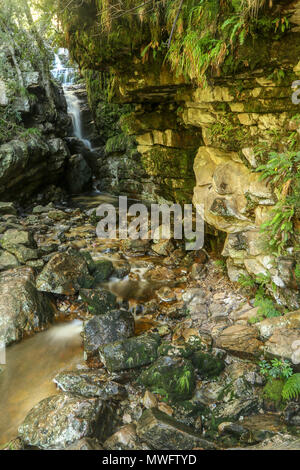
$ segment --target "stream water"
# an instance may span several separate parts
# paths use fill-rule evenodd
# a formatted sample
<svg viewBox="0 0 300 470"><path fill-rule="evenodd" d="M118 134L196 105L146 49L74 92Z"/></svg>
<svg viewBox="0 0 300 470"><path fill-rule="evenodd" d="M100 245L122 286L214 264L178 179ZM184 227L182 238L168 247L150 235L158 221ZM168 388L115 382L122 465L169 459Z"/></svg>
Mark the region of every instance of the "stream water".
<svg viewBox="0 0 300 470"><path fill-rule="evenodd" d="M82 330L82 322L77 319L71 322L56 324L48 330L35 335L7 348L6 355L6 364L0 372L0 447L16 436L18 427L32 407L44 398L57 393L53 380L56 374L63 370L72 369L83 362L83 351L81 334ZM85 144L87 148L91 149L91 143L83 136L80 112L81 101L76 95L76 88L74 84L77 70L68 65L68 51L61 48L55 56L55 62L52 72L54 77L62 83L69 113L72 118L73 126L73 134Z"/></svg>
<svg viewBox="0 0 300 470"><path fill-rule="evenodd" d="M68 323L57 324L48 330L35 335L7 348L7 362L0 376L0 446L2 446L17 435L17 429L31 408L41 400L58 392L52 380L60 371L74 368L78 364L83 363L83 352L81 335L82 327L82 322L76 320Z"/></svg>
<svg viewBox="0 0 300 470"><path fill-rule="evenodd" d="M43 399L58 392L53 382L54 377L61 371L73 369L84 364L82 340L81 336L82 328L82 322L77 320L66 323L57 323L46 331L39 333L7 348L6 355L7 362L0 374L0 448L17 435L18 428L31 408ZM131 267L131 273L123 279L112 278L103 285L121 299L129 301L130 308L135 308L138 303L148 300L154 296L156 290L163 286L174 284L164 280L155 283L147 281L145 274L148 269L156 266L159 262L156 257L136 256L127 259ZM87 147L91 146L82 134L80 110L80 101L76 95L76 90L72 86L76 71L68 66L56 54L53 75L62 82L70 114L73 121L73 134L83 141ZM104 202L118 205L118 198L96 192L91 194L78 196L73 199L74 206L86 211L94 208ZM113 247L113 241L107 240L101 244L101 252L93 252L94 259L106 257L115 262L125 262L127 257L120 255ZM136 332L139 333L153 326L150 320L136 319ZM61 50L60 55L66 54L65 50Z"/></svg>

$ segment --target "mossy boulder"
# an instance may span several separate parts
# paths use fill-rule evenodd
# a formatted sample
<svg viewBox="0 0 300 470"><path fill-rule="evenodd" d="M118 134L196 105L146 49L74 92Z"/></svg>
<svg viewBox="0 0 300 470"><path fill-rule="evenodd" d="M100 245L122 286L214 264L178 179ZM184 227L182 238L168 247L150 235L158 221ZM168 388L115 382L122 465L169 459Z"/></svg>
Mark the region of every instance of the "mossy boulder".
<svg viewBox="0 0 300 470"><path fill-rule="evenodd" d="M280 410L283 406L282 392L284 385L284 381L280 379L270 379L264 387L263 391L264 407L268 409L269 410Z"/></svg>
<svg viewBox="0 0 300 470"><path fill-rule="evenodd" d="M99 349L100 358L108 370L112 372L117 371L141 367L142 366L147 365L153 362L157 359L157 350L160 343L160 337L156 334L145 334L138 337L133 337L129 339L115 342L107 344Z"/></svg>
<svg viewBox="0 0 300 470"><path fill-rule="evenodd" d="M111 275L112 274L114 269L112 261L106 260L95 261L94 263L92 271L92 275L94 276L95 282L96 283L104 282L104 281L108 280Z"/></svg>
<svg viewBox="0 0 300 470"><path fill-rule="evenodd" d="M195 351L191 359L194 366L199 372L202 377L207 378L211 378L216 377L224 370L225 366L224 361L215 357L211 354L206 353L199 351Z"/></svg>
<svg viewBox="0 0 300 470"><path fill-rule="evenodd" d="M108 291L104 289L99 288L97 289L81 289L79 292L82 300L88 304L88 308L90 312L94 315L100 315L105 314L110 311L117 308L117 299L115 295Z"/></svg>
<svg viewBox="0 0 300 470"><path fill-rule="evenodd" d="M160 394L173 401L179 401L186 400L192 397L195 387L195 371L192 362L186 359L165 356L159 358L155 363L141 374L139 381L140 382L152 391Z"/></svg>

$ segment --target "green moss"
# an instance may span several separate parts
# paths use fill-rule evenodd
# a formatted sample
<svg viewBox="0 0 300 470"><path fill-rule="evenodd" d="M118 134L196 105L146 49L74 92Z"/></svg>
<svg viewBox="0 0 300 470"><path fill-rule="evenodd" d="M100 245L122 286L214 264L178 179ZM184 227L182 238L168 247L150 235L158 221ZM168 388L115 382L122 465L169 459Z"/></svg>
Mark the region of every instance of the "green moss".
<svg viewBox="0 0 300 470"><path fill-rule="evenodd" d="M160 357L153 365L142 373L139 379L140 382L147 387L149 387L152 391L163 395L166 399L176 401L188 400L193 394L195 386L195 374L193 365L190 360L177 359L169 357Z"/></svg>
<svg viewBox="0 0 300 470"><path fill-rule="evenodd" d="M282 396L282 392L284 385L284 380L276 379L270 379L265 386L263 390L263 397L266 402L270 405L276 409L280 409L283 405Z"/></svg>

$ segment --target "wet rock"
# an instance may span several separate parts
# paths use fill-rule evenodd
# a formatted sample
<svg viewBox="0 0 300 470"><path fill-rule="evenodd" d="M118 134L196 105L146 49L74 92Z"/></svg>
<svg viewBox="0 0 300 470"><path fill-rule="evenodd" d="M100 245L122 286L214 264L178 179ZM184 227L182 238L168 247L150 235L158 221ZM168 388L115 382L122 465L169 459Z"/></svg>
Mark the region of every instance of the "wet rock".
<svg viewBox="0 0 300 470"><path fill-rule="evenodd" d="M103 450L103 448L99 443L97 439L89 438L84 438L77 441L76 441L65 449L65 450L76 451L90 451Z"/></svg>
<svg viewBox="0 0 300 470"><path fill-rule="evenodd" d="M128 338L134 335L134 319L131 313L125 310L114 310L109 313L104 315L94 317L85 324L84 331L84 349L87 354L94 354L99 348L101 346Z"/></svg>
<svg viewBox="0 0 300 470"><path fill-rule="evenodd" d="M117 301L116 296L107 290L98 288L99 289L80 289L79 293L82 300L88 304L88 308L90 312L94 315L102 315L108 312L117 308Z"/></svg>
<svg viewBox="0 0 300 470"><path fill-rule="evenodd" d="M43 449L63 449L75 442L85 437L94 437L100 440L100 441L112 432L114 421L112 411L106 404L97 398L86 398L70 395L63 393L45 399L32 408L19 428L19 435L26 445Z"/></svg>
<svg viewBox="0 0 300 470"><path fill-rule="evenodd" d="M113 264L110 260L102 260L94 262L94 263L92 271L92 275L93 275L95 279L95 283L99 283L108 280L111 275L112 274L114 269Z"/></svg>
<svg viewBox="0 0 300 470"><path fill-rule="evenodd" d="M257 356L262 352L262 347L263 343L258 339L258 333L256 329L252 327L236 324L229 327L222 331L216 342L217 346L218 347L227 351L242 358Z"/></svg>
<svg viewBox="0 0 300 470"><path fill-rule="evenodd" d="M80 287L82 287L85 278L89 276L87 264L83 256L76 252L72 251L71 253L61 253L54 255L37 278L36 283L38 290L42 291L55 293L57 294L72 295L79 291Z"/></svg>
<svg viewBox="0 0 300 470"><path fill-rule="evenodd" d="M85 159L81 154L76 154L71 157L68 162L66 170L66 180L68 189L71 194L78 194L90 188L91 184L92 176L92 172Z"/></svg>
<svg viewBox="0 0 300 470"><path fill-rule="evenodd" d="M44 326L53 319L54 313L54 308L48 297L36 290L33 269L28 267L20 267L15 269L7 271L0 275L0 339L4 341L6 345L21 339L25 333L30 333Z"/></svg>
<svg viewBox="0 0 300 470"><path fill-rule="evenodd" d="M112 275L120 279L121 279L130 274L131 268L130 264L126 261L121 261L114 264L114 269Z"/></svg>
<svg viewBox="0 0 300 470"><path fill-rule="evenodd" d="M134 337L126 340L119 341L106 345L99 349L100 358L109 371L118 371L127 369L136 368L149 364L157 359L157 350L160 343L160 337L156 334L145 334L138 337Z"/></svg>
<svg viewBox="0 0 300 470"><path fill-rule="evenodd" d="M210 354L204 353L200 351L195 351L191 359L194 366L198 371L202 377L206 378L210 378L217 377L225 368L225 364L223 360L217 358Z"/></svg>
<svg viewBox="0 0 300 470"><path fill-rule="evenodd" d="M103 445L106 450L149 450L149 448L146 444L141 442L136 433L136 426L132 424L127 424L129 425L124 426L118 431L105 441Z"/></svg>
<svg viewBox="0 0 300 470"><path fill-rule="evenodd" d="M195 448L208 449L214 449L216 448L214 444L204 439L199 435L195 434L191 428L177 421L168 415L156 409L152 409L144 411L144 412L137 425L137 435L143 440L152 448L159 450L191 450Z"/></svg>
<svg viewBox="0 0 300 470"><path fill-rule="evenodd" d="M148 250L150 245L148 240L141 240L139 239L135 240L129 239L125 239L127 240L122 240L121 244L121 248L125 253L128 252L136 253L141 254L145 254L147 250Z"/></svg>
<svg viewBox="0 0 300 470"><path fill-rule="evenodd" d="M177 401L189 399L193 394L195 387L195 372L191 361L185 359L168 357L169 356L162 356L153 365L146 370L144 370L139 378L139 382L148 387L153 391L159 391L160 394L172 400Z"/></svg>
<svg viewBox="0 0 300 470"><path fill-rule="evenodd" d="M6 214L10 214L17 215L17 211L13 202L0 202L0 214L1 216Z"/></svg>
<svg viewBox="0 0 300 470"><path fill-rule="evenodd" d="M12 254L6 251L2 250L0 250L0 271L2 271L13 268L14 268L20 265L16 257Z"/></svg>
<svg viewBox="0 0 300 470"><path fill-rule="evenodd" d="M107 378L99 370L79 370L77 371L64 372L57 375L54 380L56 384L62 391L77 395L80 395L88 398L93 397L97 397L103 400L122 400L127 394L125 387L115 382L107 380Z"/></svg>

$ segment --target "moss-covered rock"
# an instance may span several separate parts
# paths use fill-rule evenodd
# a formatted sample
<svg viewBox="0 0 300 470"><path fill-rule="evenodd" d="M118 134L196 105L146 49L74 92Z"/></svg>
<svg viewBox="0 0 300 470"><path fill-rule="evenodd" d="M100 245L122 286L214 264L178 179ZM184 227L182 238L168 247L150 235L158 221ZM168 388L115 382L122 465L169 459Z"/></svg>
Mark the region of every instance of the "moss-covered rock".
<svg viewBox="0 0 300 470"><path fill-rule="evenodd" d="M94 315L100 315L105 314L110 311L117 308L117 300L115 295L104 289L99 288L95 289L80 289L79 293L83 301L87 303L89 311Z"/></svg>
<svg viewBox="0 0 300 470"><path fill-rule="evenodd" d="M140 382L154 392L161 394L166 398L175 401L180 401L188 399L192 397L195 387L195 371L191 362L185 359L162 356L152 366L143 372L139 378L139 382Z"/></svg>
<svg viewBox="0 0 300 470"><path fill-rule="evenodd" d="M284 381L279 379L270 379L264 387L263 392L264 405L267 409L272 410L278 410L282 408L283 404L282 396L282 392L284 385Z"/></svg>
<svg viewBox="0 0 300 470"><path fill-rule="evenodd" d="M113 263L109 260L100 260L95 262L93 266L93 270L92 274L93 274L95 280L95 284L101 282L108 280L111 275L113 271Z"/></svg>
<svg viewBox="0 0 300 470"><path fill-rule="evenodd" d="M110 372L134 368L137 368L155 361L157 357L157 350L160 343L160 337L156 334L145 334L138 337L134 337L129 339L115 342L101 347L99 351L100 358Z"/></svg>

